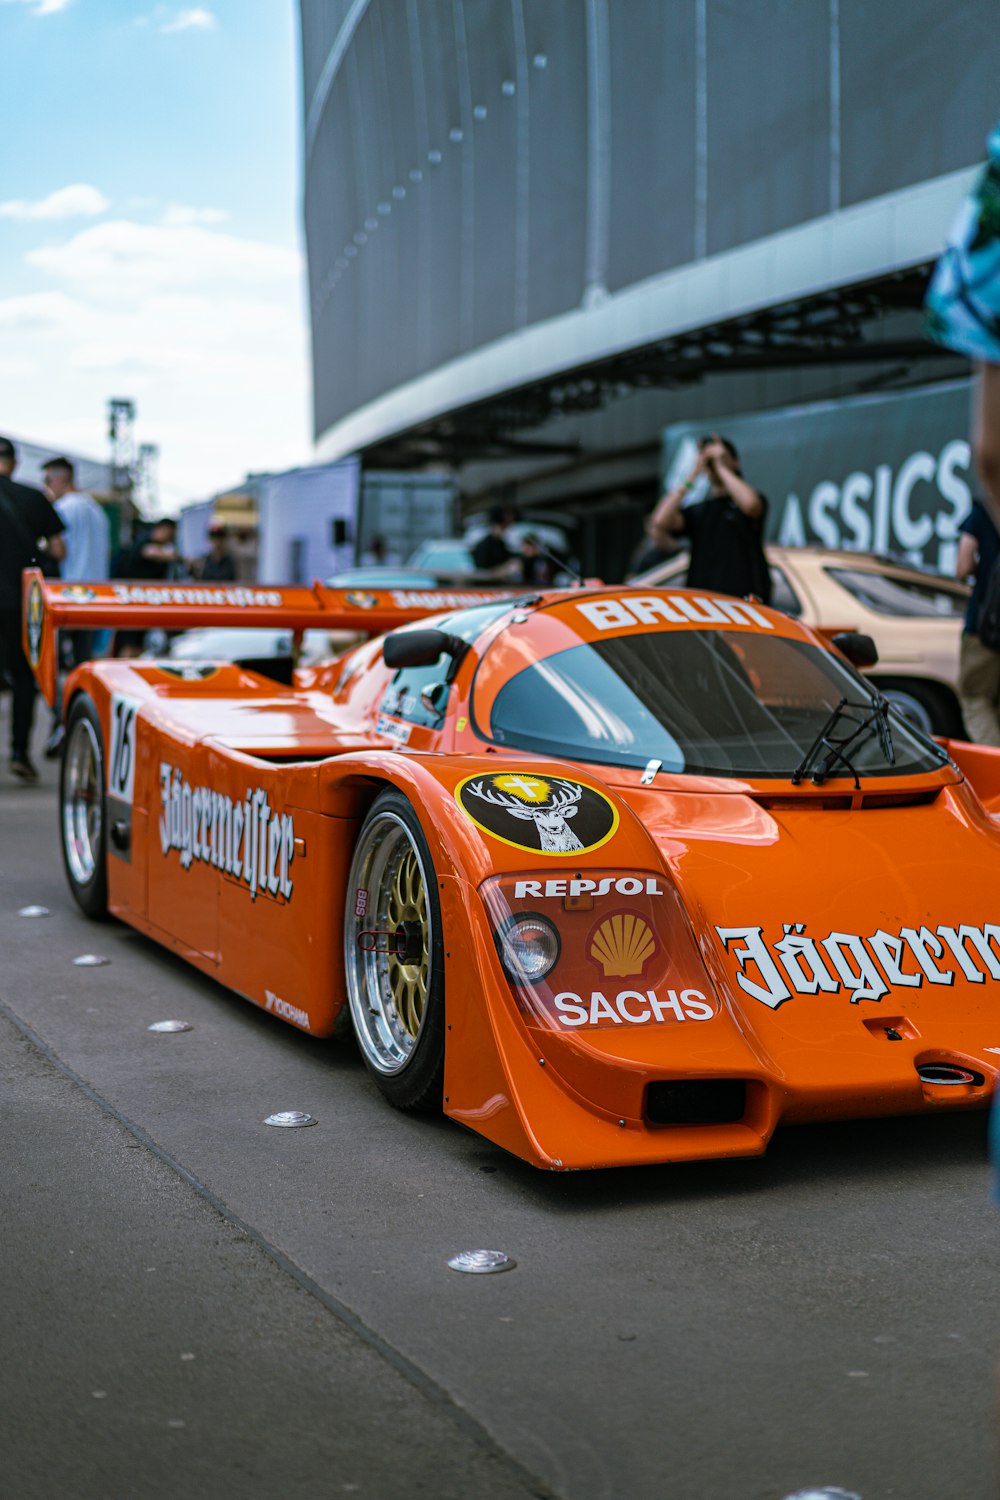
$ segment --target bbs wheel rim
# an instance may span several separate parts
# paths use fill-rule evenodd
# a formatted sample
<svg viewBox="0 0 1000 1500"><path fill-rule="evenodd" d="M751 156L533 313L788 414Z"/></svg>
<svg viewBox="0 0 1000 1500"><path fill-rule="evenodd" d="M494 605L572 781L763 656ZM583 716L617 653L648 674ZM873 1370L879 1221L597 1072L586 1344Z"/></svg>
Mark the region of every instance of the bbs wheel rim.
<svg viewBox="0 0 1000 1500"><path fill-rule="evenodd" d="M91 723L81 716L73 726L65 753L64 796L62 813L64 842L68 865L73 878L78 885L85 886L93 879L100 855L102 824L101 756L96 733Z"/></svg>
<svg viewBox="0 0 1000 1500"><path fill-rule="evenodd" d="M345 964L350 1008L357 1038L368 1063L383 1076L399 1073L408 1063L420 1038L427 1011L427 999L431 978L431 937L427 869L408 827L396 814L387 811L373 818L364 828L353 860L348 887Z"/></svg>

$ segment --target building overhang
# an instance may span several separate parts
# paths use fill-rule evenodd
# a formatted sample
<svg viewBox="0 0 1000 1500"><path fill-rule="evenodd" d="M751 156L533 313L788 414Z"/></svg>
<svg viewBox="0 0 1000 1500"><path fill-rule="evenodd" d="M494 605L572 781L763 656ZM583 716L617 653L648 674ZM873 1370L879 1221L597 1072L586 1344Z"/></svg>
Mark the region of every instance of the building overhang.
<svg viewBox="0 0 1000 1500"><path fill-rule="evenodd" d="M917 318L929 270L976 169L969 168L936 178L650 279L554 319L529 327L452 361L354 411L317 439L317 458L326 462L357 452L375 467L406 467L476 460L570 456L575 447L531 440L531 433L558 415L600 410L613 400L642 389L683 387L715 373L857 363L927 361L939 352L921 336Z"/></svg>

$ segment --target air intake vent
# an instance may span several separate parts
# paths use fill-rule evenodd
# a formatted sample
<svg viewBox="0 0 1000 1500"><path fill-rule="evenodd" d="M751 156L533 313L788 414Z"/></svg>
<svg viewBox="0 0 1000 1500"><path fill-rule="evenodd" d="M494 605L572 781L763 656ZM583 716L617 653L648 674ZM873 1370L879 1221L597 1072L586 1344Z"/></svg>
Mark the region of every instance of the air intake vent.
<svg viewBox="0 0 1000 1500"><path fill-rule="evenodd" d="M852 810L866 810L931 804L940 794L940 788L883 792L870 791L839 793L814 791L804 788L796 795L762 793L754 796L758 804L771 811L813 811L823 809Z"/></svg>
<svg viewBox="0 0 1000 1500"><path fill-rule="evenodd" d="M695 1079L654 1081L648 1086L646 1098L646 1120L652 1125L704 1125L737 1123L743 1118L746 1107L746 1081L741 1079Z"/></svg>
<svg viewBox="0 0 1000 1500"><path fill-rule="evenodd" d="M924 1083L940 1086L970 1086L981 1087L985 1080L983 1074L972 1069L948 1063L925 1063L917 1067L918 1074Z"/></svg>

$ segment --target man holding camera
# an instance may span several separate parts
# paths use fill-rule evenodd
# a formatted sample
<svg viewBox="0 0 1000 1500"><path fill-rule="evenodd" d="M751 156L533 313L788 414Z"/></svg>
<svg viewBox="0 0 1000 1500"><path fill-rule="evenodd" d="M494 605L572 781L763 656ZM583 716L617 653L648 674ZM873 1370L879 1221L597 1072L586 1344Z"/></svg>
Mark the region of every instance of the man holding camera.
<svg viewBox="0 0 1000 1500"><path fill-rule="evenodd" d="M737 451L729 440L715 434L700 439L697 458L688 477L663 496L650 517L649 535L660 546L684 534L689 538L691 553L686 585L742 597L751 593L766 604L771 600L771 580L762 540L768 500L744 479ZM704 488L707 480L707 493L701 499L691 492Z"/></svg>

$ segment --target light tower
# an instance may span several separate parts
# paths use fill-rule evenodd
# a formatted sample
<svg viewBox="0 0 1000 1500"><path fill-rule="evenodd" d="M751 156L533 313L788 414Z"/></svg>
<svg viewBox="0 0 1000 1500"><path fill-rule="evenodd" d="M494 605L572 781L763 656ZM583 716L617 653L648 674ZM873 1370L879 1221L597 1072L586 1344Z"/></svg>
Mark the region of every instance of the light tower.
<svg viewBox="0 0 1000 1500"><path fill-rule="evenodd" d="M144 443L139 446L137 462L135 468L134 497L138 510L149 519L158 515L158 480L157 467L159 455L158 445L151 443Z"/></svg>
<svg viewBox="0 0 1000 1500"><path fill-rule="evenodd" d="M127 398L111 398L108 403L111 476L111 487L114 498L121 503L131 499L133 486L133 468L135 456L134 425L136 410L134 401Z"/></svg>

